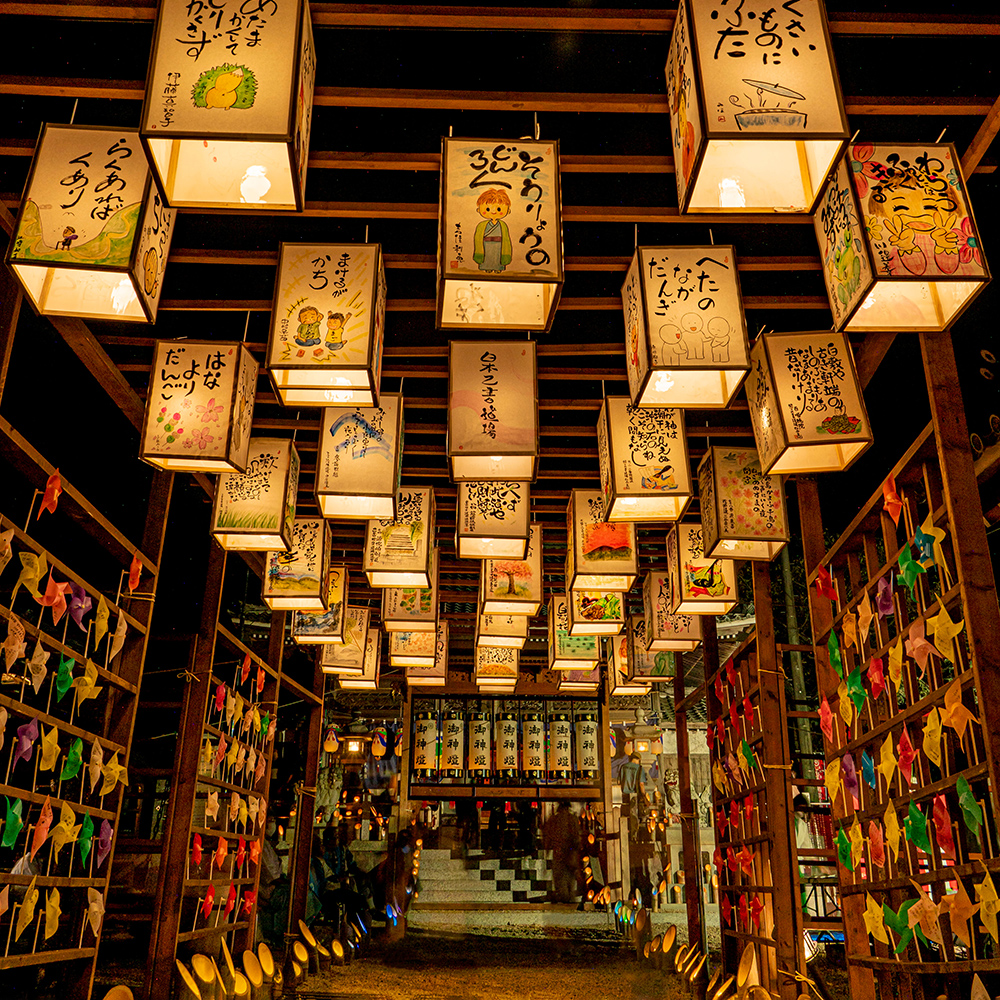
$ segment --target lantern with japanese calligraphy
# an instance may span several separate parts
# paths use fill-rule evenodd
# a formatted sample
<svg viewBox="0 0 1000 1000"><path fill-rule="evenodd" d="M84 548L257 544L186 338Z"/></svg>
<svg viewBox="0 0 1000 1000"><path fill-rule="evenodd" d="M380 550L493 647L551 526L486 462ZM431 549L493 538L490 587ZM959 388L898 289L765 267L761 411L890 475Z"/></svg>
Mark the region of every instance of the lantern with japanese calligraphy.
<svg viewBox="0 0 1000 1000"><path fill-rule="evenodd" d="M438 600L438 576L439 550L434 547L432 559L431 586L427 588L383 588L382 593L382 626L388 632L437 632L439 607Z"/></svg>
<svg viewBox="0 0 1000 1000"><path fill-rule="evenodd" d="M647 695L650 689L648 685L629 679L629 658L628 654L629 636L629 628L621 635L610 639L611 651L609 659L609 693L614 696Z"/></svg>
<svg viewBox="0 0 1000 1000"><path fill-rule="evenodd" d="M702 530L700 524L678 523L667 535L666 546L670 601L669 610L670 614L697 614L721 615L730 612L738 601L734 560L704 557L702 543Z"/></svg>
<svg viewBox="0 0 1000 1000"><path fill-rule="evenodd" d="M442 714L442 750L440 762L442 778L459 779L463 778L465 767L465 713L459 710L454 709L446 711Z"/></svg>
<svg viewBox="0 0 1000 1000"><path fill-rule="evenodd" d="M194 4L181 0L160 0L139 131L169 204L176 207L303 210L315 72L315 57L309 4L300 0L236 5L228 12L224 3Z"/></svg>
<svg viewBox="0 0 1000 1000"><path fill-rule="evenodd" d="M495 714L496 737L495 742L495 776L501 781L507 783L515 781L518 777L519 748L518 743L518 715L513 711L502 709Z"/></svg>
<svg viewBox="0 0 1000 1000"><path fill-rule="evenodd" d="M330 548L330 523L321 518L308 518L296 517L292 527L292 542L290 551L269 551L266 556L262 594L263 601L273 611L287 610L320 611L327 609Z"/></svg>
<svg viewBox="0 0 1000 1000"><path fill-rule="evenodd" d="M822 0L798 0L758 11L740 4L731 9L710 0L680 0L666 65L667 94L679 205L683 212L812 212L825 179L845 146L849 133Z"/></svg>
<svg viewBox="0 0 1000 1000"><path fill-rule="evenodd" d="M627 397L608 397L604 401L597 425L597 436L603 518L608 521L638 522L676 520L682 516L693 496L683 410L661 407L641 407L633 405Z"/></svg>
<svg viewBox="0 0 1000 1000"><path fill-rule="evenodd" d="M433 535L435 520L434 490L427 488L401 490L397 498L395 518L373 519L367 522L363 562L363 568L372 587L430 587L433 569Z"/></svg>
<svg viewBox="0 0 1000 1000"><path fill-rule="evenodd" d="M476 781L484 781L490 777L493 746L493 733L489 711L480 710L469 712L468 731L468 763L469 779Z"/></svg>
<svg viewBox="0 0 1000 1000"><path fill-rule="evenodd" d="M533 779L538 782L544 781L546 748L545 718L543 714L537 711L529 711L523 713L521 717L522 738L521 747L521 769L529 779Z"/></svg>
<svg viewBox="0 0 1000 1000"><path fill-rule="evenodd" d="M212 533L221 546L228 550L291 551L300 465L297 450L288 438L251 438L246 473L223 473L218 480L213 510Z"/></svg>
<svg viewBox="0 0 1000 1000"><path fill-rule="evenodd" d="M478 614L475 636L475 645L502 647L522 649L528 637L528 617L521 615L490 615Z"/></svg>
<svg viewBox="0 0 1000 1000"><path fill-rule="evenodd" d="M366 643L370 630L370 609L361 607L348 606L346 612L345 638L343 643L328 643L320 646L320 666L323 672L330 674L359 675L365 671Z"/></svg>
<svg viewBox="0 0 1000 1000"><path fill-rule="evenodd" d="M386 287L383 256L379 244L348 245L281 244L266 363L277 395L285 406L376 407L380 404L379 388L384 336Z"/></svg>
<svg viewBox="0 0 1000 1000"><path fill-rule="evenodd" d="M583 636L616 635L624 628L625 618L623 595L617 592L603 592L572 590L567 592L566 597L569 615L569 635L573 637Z"/></svg>
<svg viewBox="0 0 1000 1000"><path fill-rule="evenodd" d="M246 346L240 342L156 341L146 402L140 456L143 461L167 471L216 472L246 471L247 467L258 366Z"/></svg>
<svg viewBox="0 0 1000 1000"><path fill-rule="evenodd" d="M321 645L334 643L343 643L347 641L349 623L345 611L347 607L349 576L348 568L343 565L335 565L328 568L327 609L315 612L293 611L291 626L291 634L294 641L299 644Z"/></svg>
<svg viewBox="0 0 1000 1000"><path fill-rule="evenodd" d="M821 253L824 279L836 329L851 333L870 331L942 331L950 327L989 281L989 273L965 185L960 159L951 143L852 143L826 184L814 221Z"/></svg>
<svg viewBox="0 0 1000 1000"><path fill-rule="evenodd" d="M448 657L448 621L441 620L436 631L435 656L433 665L408 664L405 669L406 681L410 687L444 687L447 681Z"/></svg>
<svg viewBox="0 0 1000 1000"><path fill-rule="evenodd" d="M646 652L671 651L694 651L702 640L702 623L700 614L671 614L672 595L670 574L650 569L643 581L644 635Z"/></svg>
<svg viewBox="0 0 1000 1000"><path fill-rule="evenodd" d="M577 669L560 671L557 689L562 694L596 694L600 686L600 665L587 669Z"/></svg>
<svg viewBox="0 0 1000 1000"><path fill-rule="evenodd" d="M569 709L569 703L554 702L550 711L548 721L548 776L551 781L568 781L572 776L572 721Z"/></svg>
<svg viewBox="0 0 1000 1000"><path fill-rule="evenodd" d="M628 630L628 680L635 682L644 683L665 682L673 679L674 674L672 654L666 650L649 651L645 617L641 615L633 615L630 620Z"/></svg>
<svg viewBox="0 0 1000 1000"><path fill-rule="evenodd" d="M372 628L367 631L364 646L363 669L360 675L350 674L339 674L337 680L339 687L346 690L363 690L372 691L377 690L379 684L382 634L378 628Z"/></svg>
<svg viewBox="0 0 1000 1000"><path fill-rule="evenodd" d="M446 330L478 328L484 330L547 330L552 324L564 279L562 255L561 203L558 142L524 140L508 143L494 140L442 139L437 275L437 327Z"/></svg>
<svg viewBox="0 0 1000 1000"><path fill-rule="evenodd" d="M175 224L175 210L165 207L156 188L136 130L45 124L41 130L6 259L38 314L155 323L165 267Z"/></svg>
<svg viewBox="0 0 1000 1000"><path fill-rule="evenodd" d="M598 752L598 724L596 706L593 708L577 709L575 713L574 725L576 744L576 777L586 780L595 780L599 775Z"/></svg>
<svg viewBox="0 0 1000 1000"><path fill-rule="evenodd" d="M475 651L475 680L478 685L489 687L499 687L513 689L516 684L518 676L519 650L507 647L496 647L476 646Z"/></svg>
<svg viewBox="0 0 1000 1000"><path fill-rule="evenodd" d="M481 614L533 616L537 614L542 604L543 596L541 549L542 544L541 525L531 524L528 549L525 559L486 559L481 563L479 609Z"/></svg>
<svg viewBox="0 0 1000 1000"><path fill-rule="evenodd" d="M598 638L594 635L574 637L569 634L570 621L569 604L566 595L554 595L550 599L548 607L548 667L552 670L563 670L590 669L599 662Z"/></svg>
<svg viewBox="0 0 1000 1000"><path fill-rule="evenodd" d="M751 356L752 368L746 387L753 430L763 474L790 474L845 470L871 446L873 439L849 341L844 333L828 332L764 333L755 342Z"/></svg>
<svg viewBox="0 0 1000 1000"><path fill-rule="evenodd" d="M783 484L780 476L762 474L756 449L711 446L698 467L699 493L704 549L707 556L769 561L775 557L787 543L789 538Z"/></svg>
<svg viewBox="0 0 1000 1000"><path fill-rule="evenodd" d="M573 489L567 509L567 549L565 577L568 590L578 590L627 592L637 577L637 556L634 524L627 522L605 522L602 517L604 508L601 491Z"/></svg>
<svg viewBox="0 0 1000 1000"><path fill-rule="evenodd" d="M498 481L494 482L459 482L458 487L455 546L458 558L480 559L489 558L521 560L525 558L530 530L530 486L528 482Z"/></svg>
<svg viewBox="0 0 1000 1000"><path fill-rule="evenodd" d="M416 632L394 631L389 633L389 661L391 666L402 666L413 665L433 668L436 662L436 632Z"/></svg>
<svg viewBox="0 0 1000 1000"><path fill-rule="evenodd" d="M437 770L440 753L440 746L437 714L430 711L415 712L414 725L413 748L413 767L415 771L422 772L421 777L425 778L430 777L429 772Z"/></svg>

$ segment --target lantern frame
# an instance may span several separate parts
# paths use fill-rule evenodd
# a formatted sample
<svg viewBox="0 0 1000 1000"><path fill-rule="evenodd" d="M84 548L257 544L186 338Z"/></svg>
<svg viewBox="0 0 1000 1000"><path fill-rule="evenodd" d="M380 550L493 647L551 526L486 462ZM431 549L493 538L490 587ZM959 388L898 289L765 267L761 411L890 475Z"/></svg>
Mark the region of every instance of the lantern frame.
<svg viewBox="0 0 1000 1000"><path fill-rule="evenodd" d="M475 645L516 648L522 650L528 638L528 617L521 615L497 615L476 613Z"/></svg>
<svg viewBox="0 0 1000 1000"><path fill-rule="evenodd" d="M632 615L630 619L628 631L628 681L647 684L673 682L675 675L675 667L670 653L665 650L651 651L647 649L646 622L643 615ZM661 666L665 666L667 673L659 673Z"/></svg>
<svg viewBox="0 0 1000 1000"><path fill-rule="evenodd" d="M600 659L599 637L595 635L577 636L570 636L569 629L570 625L569 604L567 595L553 594L548 603L548 669L557 671L591 669L599 663Z"/></svg>
<svg viewBox="0 0 1000 1000"><path fill-rule="evenodd" d="M438 596L439 574L439 550L436 546L433 551L431 572L432 584L430 588L382 588L382 625L386 632L437 632L440 612ZM414 601L417 609L411 613L405 610L407 601ZM421 612L426 600L429 611L425 613Z"/></svg>
<svg viewBox="0 0 1000 1000"><path fill-rule="evenodd" d="M369 628L366 636L363 671L359 675L342 674L337 676L337 683L340 688L346 690L364 690L373 691L378 689L380 677L381 657L381 631L376 628Z"/></svg>
<svg viewBox="0 0 1000 1000"><path fill-rule="evenodd" d="M457 487L455 549L459 559L525 559L530 533L531 510L530 501L530 483L526 481L460 482ZM506 516L500 518L484 513L484 506L492 507L498 505L501 511L513 514L510 525L505 525ZM480 523L488 522L492 527L488 532L482 533L476 530L476 514ZM507 498L512 492L517 499L512 508ZM507 529L501 533L500 525Z"/></svg>
<svg viewBox="0 0 1000 1000"><path fill-rule="evenodd" d="M262 582L262 599L271 611L297 610L317 612L327 610L330 551L330 523L322 518L296 517L292 527L292 543L289 551L269 551L265 557L264 578ZM273 588L273 580L280 577L280 566L283 561L285 565L294 566L299 562L298 552L304 543L306 531L314 538L312 551L318 550L319 562L315 588L300 590L299 596L282 596Z"/></svg>
<svg viewBox="0 0 1000 1000"><path fill-rule="evenodd" d="M650 685L629 680L628 674L629 666L628 647L629 637L627 627L619 636L613 637L609 640L611 645L610 654L608 658L609 668L609 694L613 696L638 696L648 695L650 691Z"/></svg>
<svg viewBox="0 0 1000 1000"><path fill-rule="evenodd" d="M447 683L448 653L448 624L447 620L440 620L436 636L436 653L433 666L429 668L416 665L407 665L405 672L406 683L411 687L444 687Z"/></svg>
<svg viewBox="0 0 1000 1000"><path fill-rule="evenodd" d="M316 612L293 611L290 630L293 641L299 645L318 645L341 644L347 642L347 611L349 595L349 568L345 565L331 565L328 570L327 582L327 606L325 610Z"/></svg>
<svg viewBox="0 0 1000 1000"><path fill-rule="evenodd" d="M365 669L365 662L367 637L370 632L370 608L348 605L343 616L345 623L345 641L341 643L326 643L319 646L319 664L323 673L341 675L361 675Z"/></svg>
<svg viewBox="0 0 1000 1000"><path fill-rule="evenodd" d="M393 631L389 633L389 661L391 666L421 666L430 669L436 665L437 645L437 632L417 631Z"/></svg>
<svg viewBox="0 0 1000 1000"><path fill-rule="evenodd" d="M556 689L561 693L570 694L596 694L600 686L600 665L596 664L593 668L561 671Z"/></svg>
<svg viewBox="0 0 1000 1000"><path fill-rule="evenodd" d="M480 577L479 614L534 616L538 614L544 599L544 590L542 570L542 524L534 523L530 526L528 550L524 560L505 560L485 559L481 561ZM530 586L523 598L517 595L514 576L522 570L499 569L495 563L525 564ZM497 587L489 587L489 581L497 575L508 575L508 588L514 593L497 593Z"/></svg>
<svg viewBox="0 0 1000 1000"><path fill-rule="evenodd" d="M372 587L413 587L430 588L433 568L434 538L436 515L434 491L430 488L415 488L401 491L397 499L397 514L391 519L368 519L365 535L363 568ZM387 558L391 551L389 537L400 539L413 548L405 556L401 553ZM414 541L412 526L420 524L423 529L419 538ZM406 528L410 529L408 542L404 538ZM413 517L419 507L419 517Z"/></svg>
<svg viewBox="0 0 1000 1000"><path fill-rule="evenodd" d="M702 530L700 524L678 522L666 536L667 574L670 580L670 595L669 614L721 615L729 613L739 601L734 560L704 557L702 546ZM718 576L724 588L721 594L713 595L710 588L699 582L693 588L694 572L710 570L712 582L716 577L716 566L718 566ZM643 618L643 632L646 625Z"/></svg>
<svg viewBox="0 0 1000 1000"><path fill-rule="evenodd" d="M569 618L569 628L568 633L570 637L617 635L625 626L625 603L622 593L613 591L607 592L595 591L569 590L566 594ZM588 616L589 609L594 609L597 616Z"/></svg>
<svg viewBox="0 0 1000 1000"><path fill-rule="evenodd" d="M567 509L567 536L565 574L567 590L580 590L606 592L628 592L637 578L637 545L635 524L622 521L607 522L603 520L604 501L601 490L572 489ZM623 537L627 546L616 545L619 554L623 548L629 555L620 555L614 559L591 559L589 554L600 549L610 549L608 544L591 544L603 539L605 543L620 541Z"/></svg>
<svg viewBox="0 0 1000 1000"><path fill-rule="evenodd" d="M498 647L476 646L474 650L474 678L477 686L513 690L517 683L519 672L520 651L510 647Z"/></svg>
<svg viewBox="0 0 1000 1000"><path fill-rule="evenodd" d="M702 616L695 614L672 614L668 609L671 596L671 581L668 573L651 569L643 579L643 593L645 652L674 651L694 651L702 641ZM654 587L657 592L655 598L653 592Z"/></svg>

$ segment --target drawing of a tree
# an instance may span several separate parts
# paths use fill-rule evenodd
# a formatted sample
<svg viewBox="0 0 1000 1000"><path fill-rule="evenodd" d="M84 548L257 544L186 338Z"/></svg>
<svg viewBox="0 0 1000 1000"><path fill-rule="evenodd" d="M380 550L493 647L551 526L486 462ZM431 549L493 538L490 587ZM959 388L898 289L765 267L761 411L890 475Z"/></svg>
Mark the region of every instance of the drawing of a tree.
<svg viewBox="0 0 1000 1000"><path fill-rule="evenodd" d="M522 561L507 560L494 562L493 565L497 573L506 575L508 579L508 587L505 594L516 594L515 580L531 580L531 567L529 563Z"/></svg>

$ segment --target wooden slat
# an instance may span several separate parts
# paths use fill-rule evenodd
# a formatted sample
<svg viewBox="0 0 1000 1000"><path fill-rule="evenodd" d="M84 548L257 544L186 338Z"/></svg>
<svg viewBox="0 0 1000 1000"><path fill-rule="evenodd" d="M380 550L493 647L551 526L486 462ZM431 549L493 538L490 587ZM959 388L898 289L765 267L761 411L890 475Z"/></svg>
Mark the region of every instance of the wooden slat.
<svg viewBox="0 0 1000 1000"><path fill-rule="evenodd" d="M988 111L985 118L962 158L961 165L963 173L967 177L978 168L983 156L992 143L1000 129L1000 96Z"/></svg>

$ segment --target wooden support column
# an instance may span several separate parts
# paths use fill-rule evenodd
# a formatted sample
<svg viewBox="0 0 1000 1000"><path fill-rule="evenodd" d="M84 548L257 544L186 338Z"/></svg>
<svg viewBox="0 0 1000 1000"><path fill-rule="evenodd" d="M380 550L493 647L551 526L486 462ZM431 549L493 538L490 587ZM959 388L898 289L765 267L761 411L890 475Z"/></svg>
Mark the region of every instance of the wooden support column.
<svg viewBox="0 0 1000 1000"><path fill-rule="evenodd" d="M614 890L622 885L621 857L617 846L618 830L614 810L610 747L611 727L611 707L610 703L611 673L615 668L613 662L609 662L603 673L599 733L599 759L603 812L603 828L605 835L605 884Z"/></svg>
<svg viewBox="0 0 1000 1000"><path fill-rule="evenodd" d="M1 267L0 272L0 400L2 396L7 376L13 343L23 298L20 285L6 267Z"/></svg>

